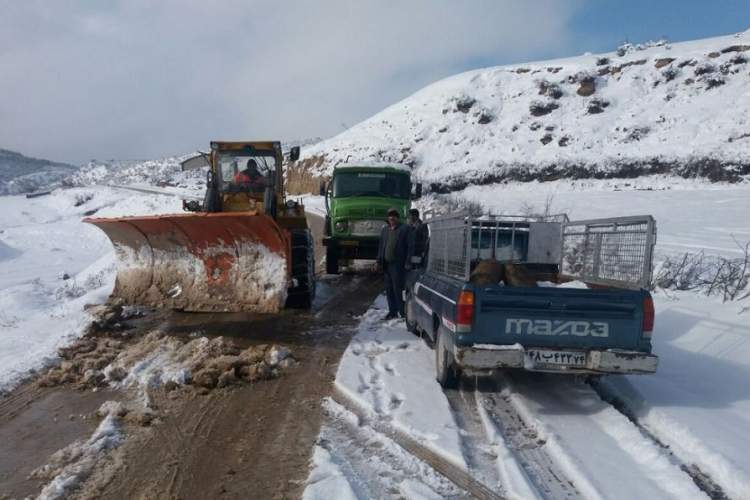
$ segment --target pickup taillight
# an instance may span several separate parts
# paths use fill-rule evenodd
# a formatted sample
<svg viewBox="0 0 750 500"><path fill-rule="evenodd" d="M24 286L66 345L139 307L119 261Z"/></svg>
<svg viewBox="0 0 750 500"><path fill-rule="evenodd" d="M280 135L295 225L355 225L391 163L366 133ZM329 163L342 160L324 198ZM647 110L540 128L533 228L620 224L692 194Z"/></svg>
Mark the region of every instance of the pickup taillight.
<svg viewBox="0 0 750 500"><path fill-rule="evenodd" d="M644 338L651 338L654 325L655 317L655 310L653 300L650 294L647 294L643 301L643 317L642 328L643 332L642 334Z"/></svg>
<svg viewBox="0 0 750 500"><path fill-rule="evenodd" d="M458 331L465 331L470 329L473 321L474 309L474 293L470 290L461 290L457 303L455 320Z"/></svg>

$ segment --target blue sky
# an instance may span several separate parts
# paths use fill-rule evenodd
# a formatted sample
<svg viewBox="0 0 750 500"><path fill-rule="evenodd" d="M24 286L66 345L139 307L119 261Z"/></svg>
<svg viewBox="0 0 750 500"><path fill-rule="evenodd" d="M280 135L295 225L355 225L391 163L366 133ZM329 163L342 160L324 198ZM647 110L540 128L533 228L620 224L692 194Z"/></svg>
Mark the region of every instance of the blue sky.
<svg viewBox="0 0 750 500"><path fill-rule="evenodd" d="M0 147L39 157L78 163L94 158L153 158L193 151L216 139L274 138L282 140L332 136L440 78L475 68L614 50L622 41L641 42L662 37L678 41L730 34L750 28L750 0L649 0L355 0L218 0L212 3L199 0L124 0L92 1L0 0Z"/></svg>
<svg viewBox="0 0 750 500"><path fill-rule="evenodd" d="M750 26L750 0L590 0L573 17L570 27L572 31L580 36L580 44L587 46L590 52L608 51L614 45L627 39L632 42L638 42L665 37L671 41L682 41L704 38L747 30Z"/></svg>

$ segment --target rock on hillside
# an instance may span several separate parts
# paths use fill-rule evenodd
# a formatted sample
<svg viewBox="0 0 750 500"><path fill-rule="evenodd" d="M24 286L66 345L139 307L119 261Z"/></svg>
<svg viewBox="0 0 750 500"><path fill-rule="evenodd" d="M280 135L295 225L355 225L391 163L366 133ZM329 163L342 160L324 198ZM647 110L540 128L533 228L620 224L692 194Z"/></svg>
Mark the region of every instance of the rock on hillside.
<svg viewBox="0 0 750 500"><path fill-rule="evenodd" d="M563 177L583 178L632 177L652 173L669 173L685 177L701 176L712 180L743 181L750 173L750 31L740 34L672 45L662 42L636 46L627 44L612 53L476 70L439 81L335 137L304 149L303 158L321 174L328 174L333 166L348 161L397 161L412 166L417 175L436 192L449 192L473 184L483 184L513 180L550 180Z"/></svg>
<svg viewBox="0 0 750 500"><path fill-rule="evenodd" d="M0 195L17 194L29 192L59 184L64 178L72 173L77 168L68 164L27 157L19 153L0 148Z"/></svg>

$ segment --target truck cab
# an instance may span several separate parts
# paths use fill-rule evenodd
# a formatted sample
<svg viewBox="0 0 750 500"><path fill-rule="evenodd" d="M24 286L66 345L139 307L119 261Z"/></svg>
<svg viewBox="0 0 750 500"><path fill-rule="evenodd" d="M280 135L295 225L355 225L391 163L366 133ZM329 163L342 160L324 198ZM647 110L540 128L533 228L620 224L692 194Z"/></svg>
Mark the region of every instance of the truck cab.
<svg viewBox="0 0 750 500"><path fill-rule="evenodd" d="M327 214L325 224L325 236L322 242L326 248L326 270L328 274L338 274L341 263L355 259L375 260L377 256L379 237L389 209L394 208L400 212L401 220L405 222L412 200L421 196L421 185L412 183L411 172L408 167L397 164L358 164L336 166L331 180L326 187L325 194Z"/></svg>

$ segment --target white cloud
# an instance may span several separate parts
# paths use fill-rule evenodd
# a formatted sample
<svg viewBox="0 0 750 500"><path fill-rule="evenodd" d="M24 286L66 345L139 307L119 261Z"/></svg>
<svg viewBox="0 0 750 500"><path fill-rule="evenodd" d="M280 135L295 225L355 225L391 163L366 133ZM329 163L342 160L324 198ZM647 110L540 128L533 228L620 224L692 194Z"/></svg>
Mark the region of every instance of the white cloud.
<svg viewBox="0 0 750 500"><path fill-rule="evenodd" d="M91 157L151 157L188 151L217 138L295 138L330 135L361 120L436 79L482 64L492 64L563 53L570 45L569 20L583 0L434 0L395 1L353 0L239 1L201 2L126 0L110 2L0 2L0 146L57 159L82 162Z"/></svg>

